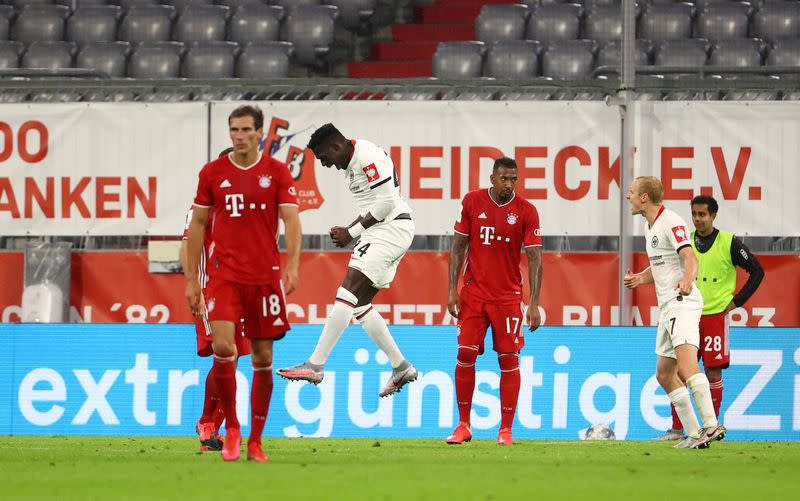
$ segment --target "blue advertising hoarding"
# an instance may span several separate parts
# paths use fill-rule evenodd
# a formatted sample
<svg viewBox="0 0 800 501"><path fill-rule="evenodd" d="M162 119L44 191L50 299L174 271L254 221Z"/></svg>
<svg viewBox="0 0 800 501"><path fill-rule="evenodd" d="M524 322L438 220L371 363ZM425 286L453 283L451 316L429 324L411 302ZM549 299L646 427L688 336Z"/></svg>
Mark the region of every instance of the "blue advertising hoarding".
<svg viewBox="0 0 800 501"><path fill-rule="evenodd" d="M62 325L0 324L0 435L192 435L202 406L203 384L211 359L196 357L193 325L67 324ZM655 380L654 327L544 327L527 336L520 362L522 384L515 426L515 439L579 439L584 429L594 423L610 423L619 439L651 439L670 426L669 401ZM277 378L265 434L271 436L444 438L457 423L453 376L456 348L454 327L395 326L390 328L405 356L420 370L420 378L397 395L382 399L376 395L390 374L389 362L357 325L347 329L326 365L325 380L318 386ZM736 328L731 331L731 367L723 373L724 393L721 419L730 430L729 440L800 440L800 329L762 328ZM472 424L476 438L495 438L500 421L499 372L489 339L486 353L479 358ZM283 367L305 360L315 345L321 325L298 325L276 345L274 367ZM238 413L246 434L249 420L250 357L243 357L237 375Z"/></svg>

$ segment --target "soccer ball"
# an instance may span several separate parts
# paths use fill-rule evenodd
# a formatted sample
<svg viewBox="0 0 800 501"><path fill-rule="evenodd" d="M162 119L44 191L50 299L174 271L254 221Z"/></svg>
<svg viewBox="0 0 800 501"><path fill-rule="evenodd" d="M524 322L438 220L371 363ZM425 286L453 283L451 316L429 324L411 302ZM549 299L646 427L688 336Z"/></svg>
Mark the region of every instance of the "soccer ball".
<svg viewBox="0 0 800 501"><path fill-rule="evenodd" d="M608 426L604 424L594 424L588 428L585 433L585 440L615 440L615 435L612 429Z"/></svg>

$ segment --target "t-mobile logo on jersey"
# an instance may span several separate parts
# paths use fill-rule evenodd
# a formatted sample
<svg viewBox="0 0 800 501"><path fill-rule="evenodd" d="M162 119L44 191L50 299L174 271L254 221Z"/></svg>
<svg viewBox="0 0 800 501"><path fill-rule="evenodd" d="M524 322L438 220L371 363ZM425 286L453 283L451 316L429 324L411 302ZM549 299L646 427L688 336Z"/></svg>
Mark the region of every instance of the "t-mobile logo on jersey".
<svg viewBox="0 0 800 501"><path fill-rule="evenodd" d="M225 194L225 206L226 210L230 211L230 217L241 217L241 211L244 209L243 194Z"/></svg>
<svg viewBox="0 0 800 501"><path fill-rule="evenodd" d="M495 233L495 228L490 226L480 226L480 234L484 245L490 245Z"/></svg>

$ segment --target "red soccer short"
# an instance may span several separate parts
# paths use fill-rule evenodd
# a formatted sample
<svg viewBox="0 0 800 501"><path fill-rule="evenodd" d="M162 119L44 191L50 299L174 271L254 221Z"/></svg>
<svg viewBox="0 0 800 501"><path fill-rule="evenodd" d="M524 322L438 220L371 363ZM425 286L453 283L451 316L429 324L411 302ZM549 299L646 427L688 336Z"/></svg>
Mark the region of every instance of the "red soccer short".
<svg viewBox="0 0 800 501"><path fill-rule="evenodd" d="M728 368L730 361L729 338L729 317L723 312L715 314L702 315L700 319L699 329L700 337L700 349L698 354L698 358L702 358L704 367L715 367Z"/></svg>
<svg viewBox="0 0 800 501"><path fill-rule="evenodd" d="M281 282L277 281L273 283L260 285L250 285L235 283L217 279L211 279L207 284L206 307L210 321L228 321L238 324L243 318L245 327L244 333L247 338L270 339L281 339L290 328L287 317L285 299Z"/></svg>
<svg viewBox="0 0 800 501"><path fill-rule="evenodd" d="M207 357L213 354L211 329L207 318L195 319L197 346L197 354L201 357ZM244 336L243 323L241 321L237 323L235 339L238 356L250 355L250 344L248 339Z"/></svg>
<svg viewBox="0 0 800 501"><path fill-rule="evenodd" d="M458 319L458 345L479 346L479 354L484 353L484 342L487 329L490 325L492 329L493 350L499 353L517 353L524 347L524 325L525 317L522 303L513 303L497 304L480 301L474 298L461 295L461 307Z"/></svg>

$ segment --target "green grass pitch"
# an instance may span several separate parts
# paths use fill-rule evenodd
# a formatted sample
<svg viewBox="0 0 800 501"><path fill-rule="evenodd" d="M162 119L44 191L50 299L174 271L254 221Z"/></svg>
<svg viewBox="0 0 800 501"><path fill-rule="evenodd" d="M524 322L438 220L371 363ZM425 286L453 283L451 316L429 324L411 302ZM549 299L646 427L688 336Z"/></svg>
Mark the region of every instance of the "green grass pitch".
<svg viewBox="0 0 800 501"><path fill-rule="evenodd" d="M479 440L459 446L447 446L440 440L384 439L265 439L265 451L273 461L266 464L248 463L244 456L235 464L223 463L218 453L199 453L196 437L30 437L0 436L0 479L3 499L179 499L338 500L401 500L608 499L789 499L800 493L800 443L765 443L717 442L708 450L675 450L671 443L622 441L616 442L518 441L512 446L500 447L492 441Z"/></svg>

